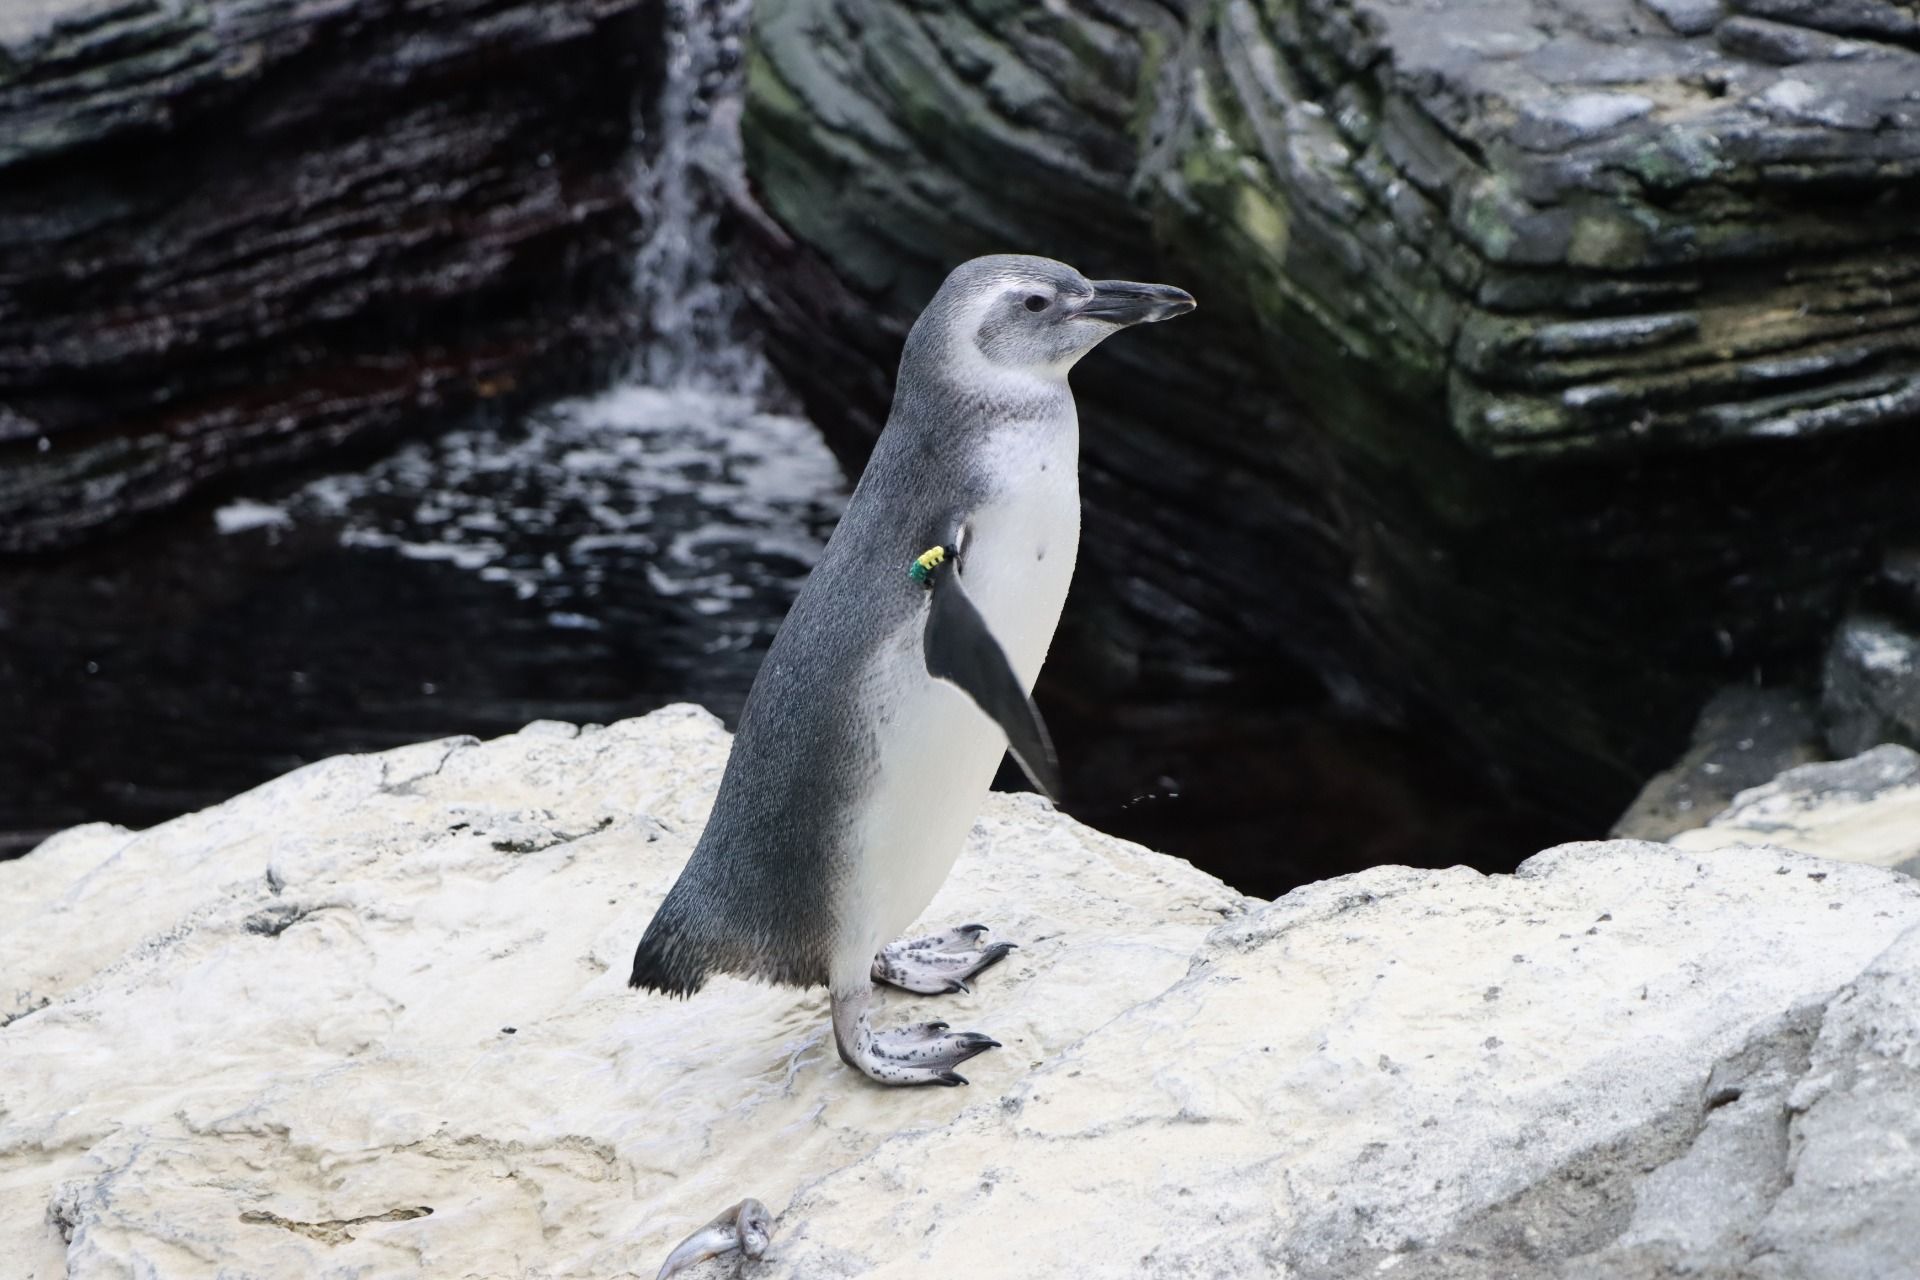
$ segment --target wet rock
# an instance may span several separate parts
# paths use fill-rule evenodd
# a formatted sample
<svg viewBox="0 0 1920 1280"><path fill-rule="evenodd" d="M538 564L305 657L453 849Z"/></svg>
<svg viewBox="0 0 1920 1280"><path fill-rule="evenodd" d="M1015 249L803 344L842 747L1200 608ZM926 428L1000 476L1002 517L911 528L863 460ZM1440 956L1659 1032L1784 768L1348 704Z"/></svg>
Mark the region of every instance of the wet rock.
<svg viewBox="0 0 1920 1280"><path fill-rule="evenodd" d="M1703 825L1727 808L1737 794L1771 781L1786 770L1821 759L1824 751L1813 698L1792 688L1762 688L1738 684L1717 692L1702 710L1686 752L1674 765L1651 778L1625 814L1612 826L1612 836L1665 841L1680 832Z"/></svg>
<svg viewBox="0 0 1920 1280"><path fill-rule="evenodd" d="M1721 0L1642 0L1643 6L1656 14L1675 32L1682 35L1700 35L1711 31L1725 13L1725 6Z"/></svg>
<svg viewBox="0 0 1920 1280"><path fill-rule="evenodd" d="M1920 191L1920 48L1900 32L1898 6L1820 6L1499 0L1472 9L1382 0L1211 0L1177 7L1064 4L1009 17L992 5L898 6L870 0L766 0L758 14L744 122L749 165L761 202L798 249L767 244L740 259L779 361L852 464L879 426L901 333L949 265L974 253L1018 248L1056 255L1095 273L1175 280L1203 304L1178 332L1110 342L1075 374L1085 428L1087 557L1048 678L1049 705L1097 717L1122 706L1188 742L1223 688L1241 705L1319 711L1409 728L1431 756L1468 759L1527 804L1571 824L1604 824L1678 751L1714 688L1813 661L1836 614L1890 532L1912 521L1920 445L1920 272L1909 212Z"/></svg>
<svg viewBox="0 0 1920 1280"><path fill-rule="evenodd" d="M1920 746L1920 632L1892 617L1869 611L1849 614L1836 629L1824 667L1823 705L1829 745L1836 755L1856 753L1879 743L1894 742Z"/></svg>
<svg viewBox="0 0 1920 1280"><path fill-rule="evenodd" d="M1837 624L1827 646L1822 673L1822 709L1827 740L1834 755L1854 754L1884 741L1920 747L1920 550L1907 545L1891 548L1861 590L1855 605Z"/></svg>
<svg viewBox="0 0 1920 1280"><path fill-rule="evenodd" d="M1907 618L1920 619L1920 547L1897 547L1889 550L1872 585L1888 608Z"/></svg>
<svg viewBox="0 0 1920 1280"><path fill-rule="evenodd" d="M371 0L220 0L191 6L164 0L32 0L0 14L0 553L62 545L239 472L370 439L581 376L622 332L623 263L636 216L624 184L634 90L652 75L659 7L628 0L435 0L402 6Z"/></svg>
<svg viewBox="0 0 1920 1280"><path fill-rule="evenodd" d="M1382 866L1259 903L1174 860L1085 829L1032 797L993 797L928 920L984 919L1023 945L968 997L889 999L888 1019L939 1016L992 1030L1005 1047L972 1063L970 1089L881 1091L841 1065L826 1033L825 996L718 980L689 1003L626 990L630 949L696 840L724 764L727 737L706 714L679 707L602 729L544 722L488 744L456 739L322 762L146 833L79 827L0 869L0 1182L0 1255L45 1276L304 1274L646 1275L715 1205L764 1196L778 1229L754 1273L775 1276L1296 1275L1461 1277L1896 1276L1909 1264L1920 1194L1920 885L1882 869L1769 848L1688 849L1627 841L1560 846L1506 875Z"/></svg>

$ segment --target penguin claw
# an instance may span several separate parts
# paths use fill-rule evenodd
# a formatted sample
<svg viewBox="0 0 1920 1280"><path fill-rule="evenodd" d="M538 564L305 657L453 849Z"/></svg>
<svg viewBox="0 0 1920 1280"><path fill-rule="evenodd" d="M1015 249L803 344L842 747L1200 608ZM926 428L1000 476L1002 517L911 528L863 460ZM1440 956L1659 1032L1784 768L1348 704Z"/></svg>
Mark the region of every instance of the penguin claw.
<svg viewBox="0 0 1920 1280"><path fill-rule="evenodd" d="M996 964L1017 947L1005 941L982 946L979 939L988 931L985 925L974 923L919 937L897 941L884 948L873 960L871 979L915 993L929 995L971 993L968 980Z"/></svg>

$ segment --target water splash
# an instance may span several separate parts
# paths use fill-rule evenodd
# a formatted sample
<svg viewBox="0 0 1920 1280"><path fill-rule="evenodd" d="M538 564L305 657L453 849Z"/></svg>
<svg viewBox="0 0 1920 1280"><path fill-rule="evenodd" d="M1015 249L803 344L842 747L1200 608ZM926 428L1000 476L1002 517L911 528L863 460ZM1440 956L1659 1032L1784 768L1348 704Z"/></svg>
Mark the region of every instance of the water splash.
<svg viewBox="0 0 1920 1280"><path fill-rule="evenodd" d="M366 470L315 480L291 498L287 514L294 522L333 524L343 545L446 564L539 603L556 629L598 629L608 614L644 594L706 653L764 647L839 514L842 478L808 422L759 410L744 396L627 386L554 405L515 427L476 427L412 443Z"/></svg>
<svg viewBox="0 0 1920 1280"><path fill-rule="evenodd" d="M292 520L332 526L343 545L432 562L494 582L544 606L555 629L592 631L614 620L608 596L639 590L678 613L673 633L707 653L764 647L816 557L845 499L840 473L816 431L802 419L765 411L778 388L742 316L740 292L725 277L715 239L724 206L746 188L738 124L744 77L743 39L751 0L669 0L663 80L653 101L635 112L639 141L629 184L646 226L631 268L646 331L622 377L606 392L553 405L517 422L485 425L414 443L363 471L315 480L287 504Z"/></svg>

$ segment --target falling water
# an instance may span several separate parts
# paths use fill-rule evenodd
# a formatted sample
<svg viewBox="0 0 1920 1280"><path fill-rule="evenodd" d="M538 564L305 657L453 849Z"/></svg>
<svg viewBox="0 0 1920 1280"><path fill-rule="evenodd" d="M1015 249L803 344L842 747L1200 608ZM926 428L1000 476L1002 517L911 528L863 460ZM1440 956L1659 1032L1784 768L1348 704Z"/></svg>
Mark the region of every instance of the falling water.
<svg viewBox="0 0 1920 1280"><path fill-rule="evenodd" d="M551 406L523 423L453 432L403 450L367 471L315 481L295 500L295 511L340 521L344 544L444 562L544 604L555 627L599 629L609 585L640 574L657 598L679 598L708 625L700 649L757 652L768 642L838 511L839 477L830 455L806 421L764 409L774 381L741 320L739 293L725 278L714 240L729 187L745 182L738 128L749 0L670 0L664 80L654 101L636 105L637 146L629 185L645 226L632 266L634 294L644 314L644 336L622 376L606 391ZM730 715L738 696L730 689L715 709Z"/></svg>
<svg viewBox="0 0 1920 1280"><path fill-rule="evenodd" d="M446 562L545 603L557 627L598 628L597 603L624 571L642 573L656 595L681 597L714 628L703 649L763 647L837 512L838 476L831 458L808 423L763 408L774 381L741 320L739 292L725 279L714 241L727 190L745 181L738 126L749 0L670 0L664 80L654 101L636 106L637 147L629 185L645 226L632 266L634 294L644 314L644 339L610 390L551 406L523 424L452 433L405 450L367 472L317 481L297 505L341 520L346 544ZM499 514L509 493L513 526L504 528Z"/></svg>
<svg viewBox="0 0 1920 1280"><path fill-rule="evenodd" d="M739 125L744 73L743 42L752 0L669 0L664 80L656 100L636 112L636 132L641 138L629 187L647 226L634 262L633 289L645 308L649 339L635 355L629 377L642 385L761 396L770 384L766 363L739 318L740 294L724 280L715 245L721 209L730 191L745 188ZM649 119L657 136L646 137Z"/></svg>

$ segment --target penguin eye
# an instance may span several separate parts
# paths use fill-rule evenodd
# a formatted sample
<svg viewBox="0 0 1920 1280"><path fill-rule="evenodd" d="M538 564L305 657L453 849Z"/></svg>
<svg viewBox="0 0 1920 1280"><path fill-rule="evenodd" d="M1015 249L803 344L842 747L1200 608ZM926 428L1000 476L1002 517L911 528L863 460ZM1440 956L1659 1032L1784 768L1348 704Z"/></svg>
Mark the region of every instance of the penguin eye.
<svg viewBox="0 0 1920 1280"><path fill-rule="evenodd" d="M1035 294L1027 297L1024 303L1027 310L1037 313L1046 309L1050 304L1050 300L1042 295Z"/></svg>

